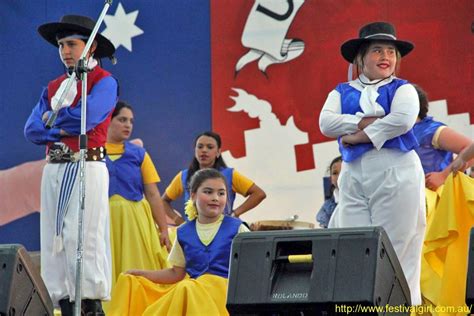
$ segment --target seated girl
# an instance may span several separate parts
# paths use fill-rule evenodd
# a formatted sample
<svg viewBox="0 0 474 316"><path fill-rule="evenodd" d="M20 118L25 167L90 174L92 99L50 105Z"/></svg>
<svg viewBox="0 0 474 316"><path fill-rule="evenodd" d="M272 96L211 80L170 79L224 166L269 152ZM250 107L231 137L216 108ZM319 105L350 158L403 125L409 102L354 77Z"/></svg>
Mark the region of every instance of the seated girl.
<svg viewBox="0 0 474 316"><path fill-rule="evenodd" d="M225 177L218 170L205 168L198 171L194 174L190 182L191 200L187 202L186 213L190 221L178 227L176 240L168 258L172 268L157 271L149 270L131 270L124 274L120 275L112 296L111 309L107 315L228 315L226 308L226 301L230 251L233 238L240 232L249 231L239 219L222 214L227 202L227 190Z"/></svg>

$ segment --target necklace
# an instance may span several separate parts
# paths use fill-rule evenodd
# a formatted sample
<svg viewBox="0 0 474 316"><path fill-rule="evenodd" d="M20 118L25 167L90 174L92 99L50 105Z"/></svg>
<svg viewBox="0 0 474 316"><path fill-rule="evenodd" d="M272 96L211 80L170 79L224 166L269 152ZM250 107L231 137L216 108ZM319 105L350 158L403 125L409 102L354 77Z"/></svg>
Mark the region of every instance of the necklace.
<svg viewBox="0 0 474 316"><path fill-rule="evenodd" d="M376 85L381 82L389 78L393 75L393 73L387 77L381 79L374 83L367 83L363 81L360 77L359 71L357 68L357 77L360 82L365 85Z"/></svg>

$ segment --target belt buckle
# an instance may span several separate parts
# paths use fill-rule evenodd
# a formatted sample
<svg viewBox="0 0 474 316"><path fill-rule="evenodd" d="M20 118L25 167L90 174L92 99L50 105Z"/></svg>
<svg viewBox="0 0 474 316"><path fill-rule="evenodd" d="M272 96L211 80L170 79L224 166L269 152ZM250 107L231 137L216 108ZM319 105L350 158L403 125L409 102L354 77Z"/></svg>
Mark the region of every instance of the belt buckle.
<svg viewBox="0 0 474 316"><path fill-rule="evenodd" d="M79 160L79 153L75 153L71 151L69 147L65 144L60 142L57 142L52 145L51 146L48 152L49 160L53 162L75 162Z"/></svg>
<svg viewBox="0 0 474 316"><path fill-rule="evenodd" d="M61 148L53 148L55 149L51 149L48 151L48 155L51 161L59 161L63 159L65 153L64 152Z"/></svg>

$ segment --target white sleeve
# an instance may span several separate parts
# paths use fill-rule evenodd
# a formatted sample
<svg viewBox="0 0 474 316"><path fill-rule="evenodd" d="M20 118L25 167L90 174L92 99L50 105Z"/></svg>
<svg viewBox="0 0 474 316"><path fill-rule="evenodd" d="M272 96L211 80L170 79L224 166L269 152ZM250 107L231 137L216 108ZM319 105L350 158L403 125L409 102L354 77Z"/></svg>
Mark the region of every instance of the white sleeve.
<svg viewBox="0 0 474 316"><path fill-rule="evenodd" d="M168 257L168 260L172 266L176 266L184 268L186 267L186 263L184 254L183 250L178 241L177 235L174 241L173 245Z"/></svg>
<svg viewBox="0 0 474 316"><path fill-rule="evenodd" d="M341 136L354 133L358 131L358 124L361 119L355 115L347 114L341 114L341 101L340 94L337 90L332 90L329 94L321 111L319 119L319 124L321 132L326 136L335 138Z"/></svg>
<svg viewBox="0 0 474 316"><path fill-rule="evenodd" d="M370 139L374 146L379 150L387 140L389 140L404 134L414 127L419 111L419 100L415 88L410 84L405 84L398 88L392 101L390 113L384 117L377 120L365 128L364 131Z"/></svg>

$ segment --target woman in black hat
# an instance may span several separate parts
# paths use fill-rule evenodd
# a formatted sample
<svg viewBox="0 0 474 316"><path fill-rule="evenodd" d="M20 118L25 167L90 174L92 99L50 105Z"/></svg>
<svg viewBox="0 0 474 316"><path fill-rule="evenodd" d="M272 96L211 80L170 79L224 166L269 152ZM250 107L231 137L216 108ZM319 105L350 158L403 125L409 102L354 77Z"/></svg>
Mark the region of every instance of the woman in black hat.
<svg viewBox="0 0 474 316"><path fill-rule="evenodd" d="M419 158L414 150L418 144L412 130L419 112L419 101L414 87L405 80L397 78L395 74L403 56L407 55L414 47L410 42L398 40L393 26L385 22L374 22L361 28L359 38L346 41L341 47L342 57L355 67L357 78L349 82L339 84L328 96L320 115L320 129L328 137L337 137L343 162L339 180L340 197L338 206L330 221L329 227L382 226L386 230L399 259L410 288L412 304L421 304L420 283L421 252L425 226L425 207L424 174Z"/></svg>
<svg viewBox="0 0 474 316"><path fill-rule="evenodd" d="M71 71L49 82L43 91L25 126L25 137L37 145L46 145L48 156L48 164L44 167L41 188L41 260L42 276L55 306L60 306L62 315L72 315L75 284L76 245L78 233L77 216L79 204L78 161L78 139L81 123L81 82L77 81ZM113 43L98 33L95 40L86 56L88 72L87 121L87 145L85 189L85 205L83 221L83 254L82 307L85 314L103 313L100 300L110 298L111 279L108 200L108 172L104 161L106 136L110 118L118 97L118 84L111 74L100 67L98 59L112 56L115 50ZM95 24L93 20L87 17L74 15L66 15L58 22L41 25L38 29L41 36L59 49L60 59L67 68L73 69L80 57ZM58 115L51 128L47 128L45 123L51 116L54 109ZM68 82L72 82L63 103L59 104L61 96L66 89Z"/></svg>

